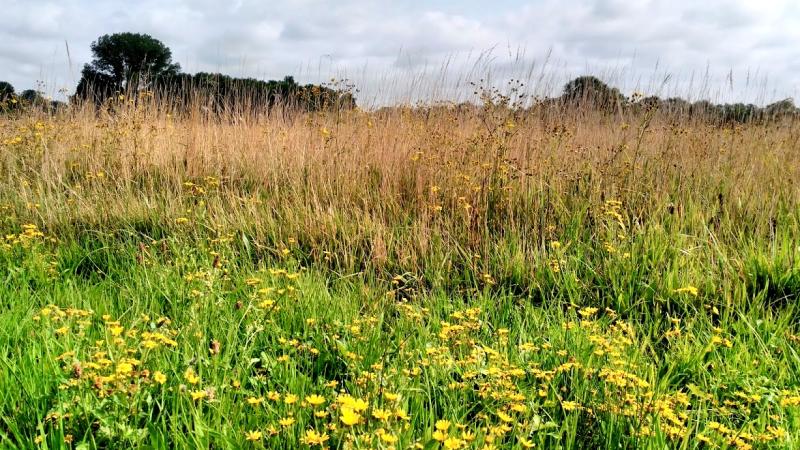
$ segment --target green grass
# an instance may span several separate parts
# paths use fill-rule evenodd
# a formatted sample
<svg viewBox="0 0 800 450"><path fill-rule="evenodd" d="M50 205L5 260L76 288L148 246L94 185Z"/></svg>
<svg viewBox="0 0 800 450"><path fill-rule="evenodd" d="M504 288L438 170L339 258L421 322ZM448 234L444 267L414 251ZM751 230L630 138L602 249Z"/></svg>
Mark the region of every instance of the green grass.
<svg viewBox="0 0 800 450"><path fill-rule="evenodd" d="M198 222L181 226L160 224L160 241L151 241L131 228L54 238L47 235L11 239L0 255L4 278L0 292L0 382L0 431L4 447L76 447L221 448L297 446L308 428L328 433L328 447L389 447L379 434L398 438L397 447L440 445L434 435L437 420L451 421L448 444L482 447L489 439L498 447L519 447L527 441L541 448L711 448L698 435L719 447L794 448L800 427L796 300L800 271L789 233L768 241L742 235L727 246L714 241L712 233L691 237L660 218L622 234L625 206L601 206L605 218L592 229L573 216L555 244L542 245L533 261L520 258L514 249L527 245L517 236L500 237L493 250L480 258L433 246L431 258L442 258L440 266L426 268L424 274L398 273L396 278L374 270L342 274L334 266L313 262L301 238L278 246L237 231L220 240L204 234ZM334 403L341 392L369 402L361 423L350 428L339 420L342 408ZM317 417L303 399L310 394L324 395L326 417ZM175 341L175 345L144 346L143 332L159 332ZM376 420L371 413L380 408L405 411L409 419ZM119 370L126 357L139 360L115 380L95 381ZM183 375L191 367L201 379L193 386ZM246 431L262 431L259 441L246 442ZM167 376L163 386L152 378L157 370ZM192 401L191 392L206 391L207 397ZM298 395L297 403L285 405L286 394ZM296 419L289 427L278 424L286 416ZM696 285L697 295L676 289ZM606 240L582 238L588 234L609 236ZM281 401L269 400L269 391L281 394ZM250 398L265 398L262 404L248 405ZM124 327L115 343L114 326ZM401 396L388 402L385 392Z"/></svg>

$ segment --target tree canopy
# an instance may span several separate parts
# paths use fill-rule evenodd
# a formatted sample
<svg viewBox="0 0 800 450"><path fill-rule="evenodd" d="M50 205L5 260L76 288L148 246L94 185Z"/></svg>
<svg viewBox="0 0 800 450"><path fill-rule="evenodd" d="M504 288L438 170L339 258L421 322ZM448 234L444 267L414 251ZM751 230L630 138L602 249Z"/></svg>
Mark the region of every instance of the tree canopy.
<svg viewBox="0 0 800 450"><path fill-rule="evenodd" d="M4 81L0 81L0 112L4 112L8 111L12 109L16 106L15 95L15 90L12 84L8 82Z"/></svg>
<svg viewBox="0 0 800 450"><path fill-rule="evenodd" d="M15 94L15 90L12 84L8 82L4 81L0 81L0 101L6 100Z"/></svg>
<svg viewBox="0 0 800 450"><path fill-rule="evenodd" d="M144 75L154 78L164 75L177 74L180 70L180 66L172 61L171 50L160 41L146 34L134 33L117 33L100 37L90 45L94 58L89 65L90 69L97 73L109 76L116 83L121 85L134 77Z"/></svg>
<svg viewBox="0 0 800 450"><path fill-rule="evenodd" d="M171 50L160 41L146 34L124 32L101 36L91 44L93 60L84 66L77 90L78 96L87 97L106 98L115 92L127 89L137 90L144 86L145 80L154 80L160 77L174 75L180 73L180 66L172 61Z"/></svg>
<svg viewBox="0 0 800 450"><path fill-rule="evenodd" d="M582 76L572 80L565 85L563 91L563 98L569 102L585 106L592 106L606 110L613 110L617 108L625 102L625 96L621 94L618 89L610 87L598 78L593 76Z"/></svg>

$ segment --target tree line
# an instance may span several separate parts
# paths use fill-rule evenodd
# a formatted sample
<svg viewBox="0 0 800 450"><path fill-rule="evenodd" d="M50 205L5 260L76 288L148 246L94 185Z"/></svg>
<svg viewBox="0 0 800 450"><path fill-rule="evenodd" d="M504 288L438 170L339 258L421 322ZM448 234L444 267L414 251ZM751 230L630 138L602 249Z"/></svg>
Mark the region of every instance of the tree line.
<svg viewBox="0 0 800 450"><path fill-rule="evenodd" d="M704 118L724 123L742 123L758 121L766 121L789 117L800 118L800 109L796 107L792 99L788 98L760 107L753 104L738 103L728 104L716 104L706 100L691 102L678 97L662 98L635 93L629 97L624 95L616 88L609 86L597 77L591 76L581 76L565 84L561 97L544 100L548 102L611 113L629 110L658 110L666 114L680 115Z"/></svg>
<svg viewBox="0 0 800 450"><path fill-rule="evenodd" d="M146 34L134 33L118 33L101 36L90 45L94 60L84 66L74 95L69 98L70 103L90 102L101 105L120 96L127 98L144 93L162 96L178 108L199 103L210 110L217 112L269 111L278 105L298 110L349 109L357 106L351 85L343 89L311 84L300 85L290 75L281 80L264 81L252 78L237 78L218 73L183 73L179 64L173 62L171 50L160 41ZM677 97L662 99L658 97L637 94L627 97L595 76L582 76L567 82L560 96L546 99L539 103L612 113L630 110L659 110L669 114L700 116L726 123L734 122L739 123L800 116L800 111L790 98L761 107L751 104L715 104L708 101L689 102ZM0 112L31 106L58 108L65 104L49 100L36 90L26 90L18 95L10 83L0 81Z"/></svg>
<svg viewBox="0 0 800 450"><path fill-rule="evenodd" d="M4 81L0 81L0 112L5 112L26 107L28 106L57 108L64 105L63 103L47 99L40 91L33 89L27 89L17 94L14 87L11 83Z"/></svg>
<svg viewBox="0 0 800 450"><path fill-rule="evenodd" d="M171 50L160 41L146 34L136 33L118 33L101 36L90 45L94 60L84 66L74 94L68 100L73 104L88 102L100 105L118 98L136 98L142 95L149 95L167 99L176 107L187 106L199 102L205 107L216 112L229 111L268 111L278 106L308 111L334 108L351 109L357 105L350 85L342 89L321 85L297 83L291 75L279 80L260 80L252 78L237 78L218 73L183 73L178 63L173 62ZM9 82L0 82L0 109L11 110L33 105L57 108L65 104L47 100L39 91L27 90L18 96Z"/></svg>

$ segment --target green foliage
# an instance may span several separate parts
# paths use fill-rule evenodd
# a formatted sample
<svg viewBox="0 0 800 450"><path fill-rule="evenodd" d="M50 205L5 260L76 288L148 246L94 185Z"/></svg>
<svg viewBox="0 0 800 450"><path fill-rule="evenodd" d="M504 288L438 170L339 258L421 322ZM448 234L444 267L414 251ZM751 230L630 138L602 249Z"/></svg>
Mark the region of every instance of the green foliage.
<svg viewBox="0 0 800 450"><path fill-rule="evenodd" d="M76 91L79 96L85 98L98 97L103 98L110 93L127 89L137 90L150 82L161 77L180 73L180 66L172 61L171 50L160 41L146 34L125 32L101 36L91 44L93 59L91 63L85 65L82 71L82 76Z"/></svg>
<svg viewBox="0 0 800 450"><path fill-rule="evenodd" d="M11 97L15 94L15 90L12 84L4 81L0 81L0 101L5 101Z"/></svg>
<svg viewBox="0 0 800 450"><path fill-rule="evenodd" d="M577 110L597 110L609 113L620 113L625 110L642 111L658 110L677 120L690 117L700 120L705 120L722 124L760 122L775 121L800 117L800 110L794 104L793 99L786 99L761 107L751 104L738 103L734 104L715 104L707 100L700 100L693 103L678 97L662 99L656 96L643 96L636 94L631 98L627 98L616 88L611 87L595 76L581 76L570 81L564 86L562 95L557 100Z"/></svg>
<svg viewBox="0 0 800 450"><path fill-rule="evenodd" d="M0 81L0 112L4 112L16 109L17 105L17 101L15 95L15 90L13 86L8 82Z"/></svg>
<svg viewBox="0 0 800 450"><path fill-rule="evenodd" d="M234 111L243 112L258 112L267 111L278 105L290 109L298 109L308 111L338 109L351 109L355 107L355 99L351 93L313 84L300 85L290 75L279 81L274 80L266 81L249 78L234 78L226 75L199 72L193 75L181 74L161 79L156 89L167 94L177 106L191 104L199 99L202 103L216 112Z"/></svg>
<svg viewBox="0 0 800 450"><path fill-rule="evenodd" d="M25 102L29 105L37 105L39 106L44 105L49 101L39 91L32 89L28 89L21 92L19 96L20 99Z"/></svg>
<svg viewBox="0 0 800 450"><path fill-rule="evenodd" d="M617 88L610 87L598 78L593 76L581 76L567 83L564 87L562 97L565 101L580 107L592 107L611 112L618 110L625 103L626 99Z"/></svg>
<svg viewBox="0 0 800 450"><path fill-rule="evenodd" d="M91 48L94 58L89 67L95 72L110 76L114 82L120 85L128 81L144 76L153 78L178 73L180 69L179 65L172 62L171 50L158 40L146 34L134 33L117 33L115 34L102 36L92 43Z"/></svg>
<svg viewBox="0 0 800 450"><path fill-rule="evenodd" d="M254 260L244 254L270 244L242 231L220 240L208 232L211 222L180 225L153 218L165 238L155 242L128 229L51 239L34 228L19 229L11 221L3 233L19 233L0 252L0 265L6 274L0 297L0 383L17 386L0 395L0 436L11 446L27 447L38 441L56 449L78 444L86 448L223 448L300 446L310 428L326 434L330 446L339 448L354 437L379 439L386 432L403 444L442 448L436 439L451 438L450 445L482 447L491 438L499 448L541 448L704 449L703 440L732 448L755 444L765 448L791 449L797 437L800 362L794 356L797 329L793 318L798 267L771 267L769 244L754 235L738 246L683 253L693 245L677 228L663 228L664 218L654 217L638 226L630 238L616 238L632 212L614 202L595 225L582 222L580 213L562 212L562 245L548 244L530 264L537 268L536 289L547 301L533 302L531 295L515 291L512 276L488 280L482 271L502 274L515 265L513 248L525 245L518 237L505 237L484 270L455 273L440 265L425 276L449 281L426 288L410 273L387 278L364 273L343 277L321 265L300 266L311 251L298 242L284 241L284 249ZM745 273L764 286L786 279L775 294L786 301L771 308L748 304L761 288L743 289L733 259L752 261ZM353 428L345 425L337 396L343 392L365 401L368 407ZM615 240L613 254L605 241L583 239L588 234ZM304 398L320 394L325 404L313 408ZM451 422L441 438L436 434L439 419ZM458 255L441 243L431 253ZM795 227L782 231L782 238L798 233ZM701 288L680 290L693 282ZM397 419L397 410L410 419Z"/></svg>

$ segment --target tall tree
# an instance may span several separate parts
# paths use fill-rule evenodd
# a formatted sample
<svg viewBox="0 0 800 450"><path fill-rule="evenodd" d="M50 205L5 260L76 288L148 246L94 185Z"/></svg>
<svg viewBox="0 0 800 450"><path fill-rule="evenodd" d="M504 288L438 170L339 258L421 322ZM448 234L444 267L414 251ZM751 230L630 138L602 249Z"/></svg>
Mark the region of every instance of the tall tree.
<svg viewBox="0 0 800 450"><path fill-rule="evenodd" d="M160 41L146 34L125 32L102 36L90 45L94 58L91 63L84 66L76 95L101 99L114 92L129 89L137 90L145 85L145 80L154 80L164 76L171 76L180 72L180 66L172 61L172 55L170 49Z"/></svg>

